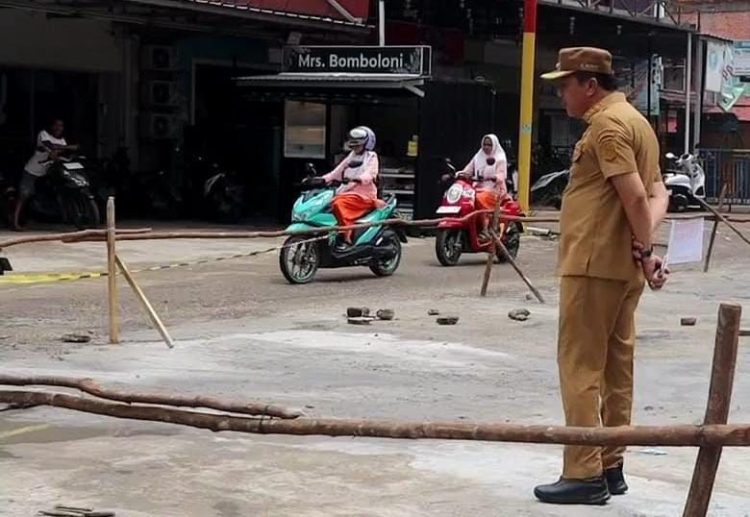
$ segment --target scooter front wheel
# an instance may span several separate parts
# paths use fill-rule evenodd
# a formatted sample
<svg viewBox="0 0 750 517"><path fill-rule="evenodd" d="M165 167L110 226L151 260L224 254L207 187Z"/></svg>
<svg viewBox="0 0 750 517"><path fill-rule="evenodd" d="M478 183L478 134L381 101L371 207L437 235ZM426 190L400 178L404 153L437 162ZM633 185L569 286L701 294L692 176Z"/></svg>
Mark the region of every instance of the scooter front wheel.
<svg viewBox="0 0 750 517"><path fill-rule="evenodd" d="M436 238L436 255L441 265L446 266L453 266L457 264L463 252L463 245L462 240L463 232L460 230L438 230Z"/></svg>
<svg viewBox="0 0 750 517"><path fill-rule="evenodd" d="M319 241L310 241L308 236L291 236L285 242L279 256L280 269L283 275L290 284L305 284L312 281L320 265L320 258Z"/></svg>

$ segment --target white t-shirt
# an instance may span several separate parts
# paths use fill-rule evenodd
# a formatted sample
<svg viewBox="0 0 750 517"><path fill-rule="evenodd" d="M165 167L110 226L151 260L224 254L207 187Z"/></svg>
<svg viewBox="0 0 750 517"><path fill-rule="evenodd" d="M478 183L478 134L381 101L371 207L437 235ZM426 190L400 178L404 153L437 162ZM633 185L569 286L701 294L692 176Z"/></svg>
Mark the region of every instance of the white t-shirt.
<svg viewBox="0 0 750 517"><path fill-rule="evenodd" d="M45 151L41 151L37 148L44 147L44 142L65 147L67 144L65 138L56 138L50 134L46 130L42 130L37 137L35 152L31 158L26 164L25 169L29 174L36 176L44 176L47 172L52 162L47 162L49 159L49 153Z"/></svg>

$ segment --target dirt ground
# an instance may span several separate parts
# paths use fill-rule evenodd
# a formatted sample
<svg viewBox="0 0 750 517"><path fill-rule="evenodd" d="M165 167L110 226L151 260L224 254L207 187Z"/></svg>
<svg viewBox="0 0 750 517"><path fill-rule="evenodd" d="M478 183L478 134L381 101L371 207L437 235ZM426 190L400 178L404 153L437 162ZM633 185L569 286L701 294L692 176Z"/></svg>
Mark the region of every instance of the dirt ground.
<svg viewBox="0 0 750 517"><path fill-rule="evenodd" d="M404 261L394 277L378 280L367 270L322 271L314 284L290 287L279 274L277 253L137 274L137 278L178 343L173 350L166 349L125 283L120 281L123 344L107 345L106 278L23 284L0 278L0 353L3 373L92 377L107 385L159 392L209 395L231 400L256 400L301 409L309 416L562 424L555 358L557 314L556 242L527 234L522 241L519 263L548 300L544 306L528 298L528 292L509 265L495 265L488 298L478 296L485 257L466 255L455 269L437 266L433 238L415 238L404 248ZM600 508L546 506L534 501L533 485L556 480L561 466L561 447L433 440L417 441L214 433L172 425L119 420L52 408L0 412L0 516L28 516L60 504L115 510L118 517L177 516L520 516L672 516L681 514L694 463L696 449L632 447L626 456L626 473L632 490ZM710 273L703 274L699 265L676 267L667 288L660 293L646 292L639 307L634 424L701 423L705 409L717 311L720 302L749 303L749 248L725 228L720 230ZM134 269L185 261L191 262L264 249L280 240L192 240L118 243L121 256ZM104 244L39 243L4 250L18 273L102 271L105 267ZM750 516L750 450L725 449L709 515ZM730 422L750 422L750 340L742 337ZM343 316L347 306L395 309L397 319L364 327L349 326ZM461 317L456 327L437 326L429 308ZM92 335L90 344L62 343L61 335L73 332ZM526 323L509 320L508 310L525 307L532 312ZM681 316L697 317L696 327L680 327ZM0 232L0 241L16 235Z"/></svg>

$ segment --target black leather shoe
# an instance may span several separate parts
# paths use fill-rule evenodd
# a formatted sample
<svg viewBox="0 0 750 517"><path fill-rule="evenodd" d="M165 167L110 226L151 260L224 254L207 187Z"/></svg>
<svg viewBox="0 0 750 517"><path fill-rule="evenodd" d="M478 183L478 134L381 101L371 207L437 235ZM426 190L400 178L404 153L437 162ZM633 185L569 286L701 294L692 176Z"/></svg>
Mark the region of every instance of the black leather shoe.
<svg viewBox="0 0 750 517"><path fill-rule="evenodd" d="M572 504L603 505L610 497L605 477L601 476L599 477L584 479L567 479L561 478L555 483L546 485L542 485L535 487L534 492L535 496L542 502L554 504Z"/></svg>
<svg viewBox="0 0 750 517"><path fill-rule="evenodd" d="M605 470L605 476L609 491L612 495L620 495L625 494L628 490L628 486L624 478L623 467L621 464L620 466L611 468Z"/></svg>

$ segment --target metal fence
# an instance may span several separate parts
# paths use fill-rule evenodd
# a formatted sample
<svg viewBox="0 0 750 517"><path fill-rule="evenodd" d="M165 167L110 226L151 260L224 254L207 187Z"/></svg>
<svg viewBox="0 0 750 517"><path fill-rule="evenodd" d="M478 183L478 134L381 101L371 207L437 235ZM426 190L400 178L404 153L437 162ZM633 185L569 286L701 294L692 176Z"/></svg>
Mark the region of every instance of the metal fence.
<svg viewBox="0 0 750 517"><path fill-rule="evenodd" d="M701 149L698 155L706 174L706 195L709 202L717 202L723 185L727 184L727 191L725 203L729 205L750 205L750 149Z"/></svg>

